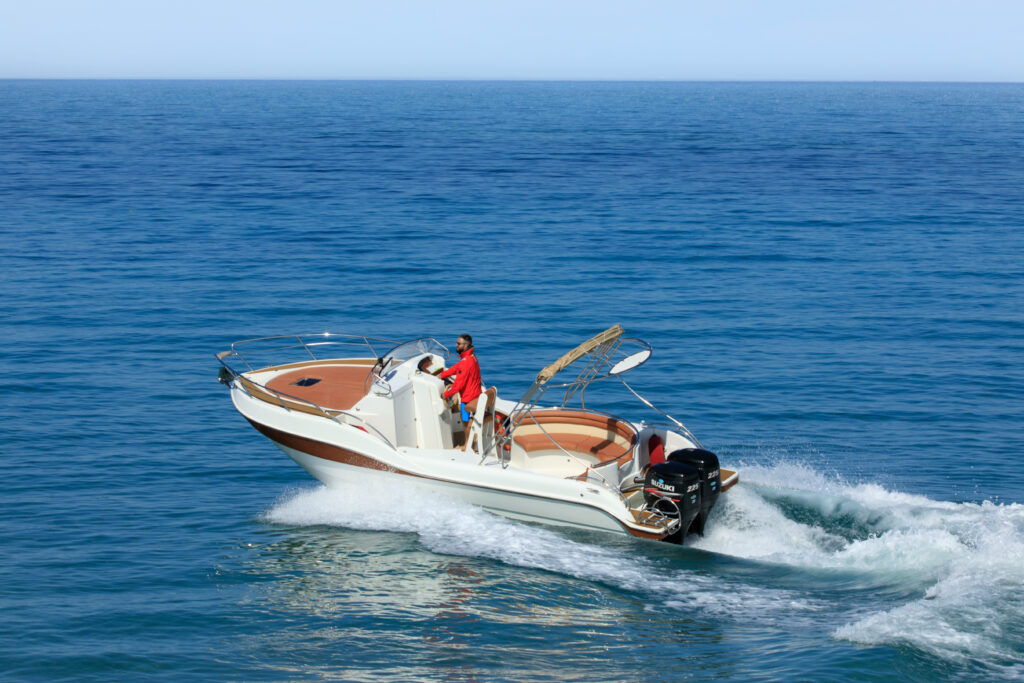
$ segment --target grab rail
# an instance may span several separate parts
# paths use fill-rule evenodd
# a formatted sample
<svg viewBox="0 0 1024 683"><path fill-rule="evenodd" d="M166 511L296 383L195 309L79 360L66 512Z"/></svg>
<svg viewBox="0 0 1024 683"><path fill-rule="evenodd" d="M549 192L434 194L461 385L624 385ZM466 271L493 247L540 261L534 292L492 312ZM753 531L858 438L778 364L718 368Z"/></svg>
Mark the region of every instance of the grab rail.
<svg viewBox="0 0 1024 683"><path fill-rule="evenodd" d="M216 358L222 367L218 379L223 383L229 385L234 384L251 397L256 398L247 385L251 384L270 396L277 398L281 406L290 412L294 407L287 405L289 401L310 407L318 414L331 420L340 425L351 426L374 434L395 451L397 447L377 428L362 418L346 411L327 409L306 399L272 389L265 385L243 376L242 372L232 367L228 360L235 357L251 371L255 371L251 363L242 355L237 346L243 344L284 340L296 340L298 344L258 349L258 352L247 351L251 354L256 353L288 351L302 349L314 360L327 360L317 356L312 347L333 346L356 346L368 348L376 357L376 351L371 342L394 344L392 340L351 335L339 335L325 333L316 335L306 335L306 339L299 335L278 336L249 339L233 343L230 350L217 353ZM354 420L360 424L339 420L339 416L343 416L348 420ZM275 363L265 367L272 367Z"/></svg>
<svg viewBox="0 0 1024 683"><path fill-rule="evenodd" d="M384 344L393 345L397 343L392 340L356 335L324 333L309 335L287 335L255 338L243 340L232 343L229 351L217 354L223 365L227 357L235 357L251 371L257 370L242 353L242 346L253 346L261 342L292 342L286 345L268 346L251 350L246 347L245 351L250 357L259 354L301 350L314 360L323 360L322 355L318 356L313 350L320 351L317 347L348 348L352 347L368 349L374 358L379 358L380 352L374 347L373 342L377 342L379 348ZM266 365L278 365L282 363L276 362Z"/></svg>
<svg viewBox="0 0 1024 683"><path fill-rule="evenodd" d="M646 405L669 420L671 424L672 429L679 430L682 434L699 448L704 448L697 438L683 423L667 413L658 408L652 403L638 393L621 377L619 378L623 385L636 397ZM653 425L644 425L648 427Z"/></svg>

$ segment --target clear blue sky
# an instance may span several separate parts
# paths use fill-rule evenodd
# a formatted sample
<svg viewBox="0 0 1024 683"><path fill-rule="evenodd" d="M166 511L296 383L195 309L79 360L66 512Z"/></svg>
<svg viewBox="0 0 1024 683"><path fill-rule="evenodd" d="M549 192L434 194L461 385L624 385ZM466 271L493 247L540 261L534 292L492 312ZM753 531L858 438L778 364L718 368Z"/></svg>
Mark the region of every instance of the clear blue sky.
<svg viewBox="0 0 1024 683"><path fill-rule="evenodd" d="M1024 81L1024 0L618 0L361 0L0 0L0 78L536 79Z"/></svg>

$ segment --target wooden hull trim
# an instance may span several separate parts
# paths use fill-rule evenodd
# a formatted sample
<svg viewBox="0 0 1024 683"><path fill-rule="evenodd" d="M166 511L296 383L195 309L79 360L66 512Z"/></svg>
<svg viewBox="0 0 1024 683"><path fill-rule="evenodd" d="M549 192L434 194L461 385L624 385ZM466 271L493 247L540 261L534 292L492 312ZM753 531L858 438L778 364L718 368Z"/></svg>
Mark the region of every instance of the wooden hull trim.
<svg viewBox="0 0 1024 683"><path fill-rule="evenodd" d="M252 426L273 442L316 457L362 468L414 476L412 473L397 469L379 460L348 449L282 431L268 426L246 417Z"/></svg>

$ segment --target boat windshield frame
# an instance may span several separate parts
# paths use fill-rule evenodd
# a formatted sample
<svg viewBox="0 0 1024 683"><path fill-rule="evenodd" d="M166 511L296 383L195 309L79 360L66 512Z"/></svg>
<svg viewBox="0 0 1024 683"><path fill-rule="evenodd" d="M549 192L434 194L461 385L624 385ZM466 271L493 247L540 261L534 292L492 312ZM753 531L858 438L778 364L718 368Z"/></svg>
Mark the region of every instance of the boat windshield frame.
<svg viewBox="0 0 1024 683"><path fill-rule="evenodd" d="M421 337L397 345L381 356L379 362L387 365L400 363L427 353L442 356L446 361L450 356L449 349L432 337Z"/></svg>
<svg viewBox="0 0 1024 683"><path fill-rule="evenodd" d="M446 362L450 355L449 349L432 337L420 337L397 345L378 358L369 373L367 381L375 387L378 394L386 396L391 395L391 386L386 376L389 371L409 360L428 354L441 356Z"/></svg>

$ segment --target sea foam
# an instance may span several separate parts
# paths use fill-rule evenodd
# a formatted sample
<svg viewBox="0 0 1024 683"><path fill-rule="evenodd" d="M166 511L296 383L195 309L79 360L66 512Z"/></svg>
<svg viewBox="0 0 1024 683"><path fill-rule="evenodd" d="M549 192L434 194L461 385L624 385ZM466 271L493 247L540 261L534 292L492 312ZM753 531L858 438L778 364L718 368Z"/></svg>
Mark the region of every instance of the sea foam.
<svg viewBox="0 0 1024 683"><path fill-rule="evenodd" d="M706 537L692 540L698 548L796 568L837 571L858 576L861 586L901 587L918 596L895 606L874 604L850 614L848 622L833 630L832 637L866 645L910 646L948 660L998 662L992 673L1015 675L1024 674L1024 655L1019 650L1019 635L1024 629L1024 506L1019 504L957 503L891 491L876 484L852 484L828 478L810 468L786 463L773 467L744 469L744 482L723 497Z"/></svg>
<svg viewBox="0 0 1024 683"><path fill-rule="evenodd" d="M321 487L289 494L264 514L265 521L296 526L325 525L357 529L414 533L425 548L436 553L491 559L518 567L542 569L636 593L652 609L697 610L716 617L774 622L779 616L831 612L847 622L830 629L834 638L865 645L909 646L949 660L971 659L1002 663L1011 675L1024 665L1024 657L1013 648L1016 636L1024 627L1024 521L1024 506L948 502L892 491L875 484L853 484L827 477L809 467L785 463L775 467L745 468L743 481L720 498L704 537L690 536L689 547L751 560L762 566L831 573L846 579L836 591L847 590L852 575L856 591L887 591L912 596L894 606L889 598L869 599L839 608L844 596L831 600L758 581L747 581L663 566L648 555L574 540L555 528L538 527L495 516L473 506L400 483L384 490L373 487L330 489ZM365 513L382 498L400 496L404 504L391 509L385 520Z"/></svg>
<svg viewBox="0 0 1024 683"><path fill-rule="evenodd" d="M296 526L325 525L357 529L416 533L422 545L432 552L490 559L519 567L539 569L606 585L638 595L652 609L700 610L721 617L773 619L780 610L817 610L819 605L793 591L761 587L686 570L662 566L642 554L569 539L556 528L539 527L496 516L465 503L435 495L404 484L387 489L387 496L400 495L404 504L388 514L386 523L365 512L385 493L372 487L327 489L323 487L291 494L264 514L265 521Z"/></svg>

